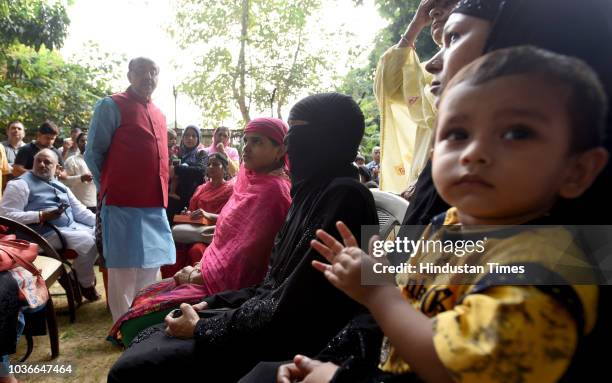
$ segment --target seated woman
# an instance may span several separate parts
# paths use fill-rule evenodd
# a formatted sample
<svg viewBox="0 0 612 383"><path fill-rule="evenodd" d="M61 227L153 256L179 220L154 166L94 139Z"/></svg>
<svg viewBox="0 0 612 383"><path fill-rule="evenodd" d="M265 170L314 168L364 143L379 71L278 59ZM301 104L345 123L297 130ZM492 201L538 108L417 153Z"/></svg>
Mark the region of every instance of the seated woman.
<svg viewBox="0 0 612 383"><path fill-rule="evenodd" d="M192 219L199 219L205 216L213 226L190 224L179 224L174 226L172 232L176 247L176 264L161 267L162 278L170 278L183 268L187 266L194 266L201 258L207 246L211 241L217 217L230 198L233 192L235 179L226 180L228 176L227 168L228 164L227 155L220 153L215 153L209 156L207 170L208 181L198 187L190 200L188 213Z"/></svg>
<svg viewBox="0 0 612 383"><path fill-rule="evenodd" d="M185 130L182 137L179 151L180 165L174 165L170 167L170 173L172 180L172 186L176 188L170 191L168 202L167 214L171 225L175 214L177 214L187 206L196 188L203 183L207 165L208 157L206 150L200 144L200 131L198 127L194 125L189 125Z"/></svg>
<svg viewBox="0 0 612 383"><path fill-rule="evenodd" d="M240 158L238 151L234 148L230 146L230 137L231 135L229 127L221 126L214 130L213 137L213 141L207 149L208 155L218 152L223 153L227 155L229 160L228 169L231 176L234 177L236 174L239 166Z"/></svg>
<svg viewBox="0 0 612 383"><path fill-rule="evenodd" d="M283 142L288 129L284 122L273 118L257 118L248 123L244 131L244 163L235 182L233 194L218 216L213 241L200 256L201 260L197 267L186 267L175 276L174 280L165 280L143 289L134 300L130 309L113 326L109 336L122 340L127 345L138 332L149 325L162 322L164 316L182 302L197 303L204 297L227 290L244 288L261 282L265 274L274 239L284 220L291 202L289 179L284 169L286 151Z"/></svg>

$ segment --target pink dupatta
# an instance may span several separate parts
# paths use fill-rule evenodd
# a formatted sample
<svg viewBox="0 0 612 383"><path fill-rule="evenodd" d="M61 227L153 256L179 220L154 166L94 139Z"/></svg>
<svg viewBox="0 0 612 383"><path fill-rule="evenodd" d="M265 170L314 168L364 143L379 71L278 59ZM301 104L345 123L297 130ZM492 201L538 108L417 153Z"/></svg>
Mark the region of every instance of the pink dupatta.
<svg viewBox="0 0 612 383"><path fill-rule="evenodd" d="M259 283L265 275L274 239L286 217L291 202L289 178L282 171L272 174L258 174L241 166L234 188L234 193L219 215L216 231L212 242L204 252L201 263L201 271L205 284L203 288L206 295L230 289L237 289Z"/></svg>
<svg viewBox="0 0 612 383"><path fill-rule="evenodd" d="M206 296L230 289L239 289L261 282L266 272L275 236L282 226L291 203L290 190L290 180L282 170L267 174L257 174L241 166L231 197L219 214L212 243L205 249L201 262L201 269L204 281L204 285L188 284L176 286L173 279L165 279L140 291L134 300L131 307L114 325L109 334L110 339L120 339L119 331L123 322L154 312L177 306L181 303L198 303Z"/></svg>

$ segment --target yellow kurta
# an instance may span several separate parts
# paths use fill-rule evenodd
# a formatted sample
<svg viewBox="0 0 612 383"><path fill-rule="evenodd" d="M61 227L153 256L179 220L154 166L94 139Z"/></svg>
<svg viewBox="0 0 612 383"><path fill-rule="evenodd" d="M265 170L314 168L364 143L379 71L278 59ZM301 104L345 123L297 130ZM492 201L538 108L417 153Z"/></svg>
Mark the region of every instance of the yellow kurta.
<svg viewBox="0 0 612 383"><path fill-rule="evenodd" d="M0 144L0 186L3 185L3 177L9 174L10 173L9 166L6 153L4 146ZM0 199L2 196L2 187L0 187Z"/></svg>
<svg viewBox="0 0 612 383"><path fill-rule="evenodd" d="M582 304L584 321L584 328L576 329L577 323L568 310L554 298L535 286L511 286L501 285L489 287L481 291L474 291L474 285L457 285L440 282L439 277L429 283L422 284L414 281L409 274L399 274L397 280L403 295L415 308L433 319L434 345L438 356L455 382L511 382L540 383L557 381L568 367L577 346L578 333L587 334L593 329L596 319L598 289L596 285L576 285L572 286ZM485 264L490 261L504 264L537 263L563 276L567 280L574 280L573 271L581 268L564 268L565 265L579 266L588 265L581 250L574 244L570 233L558 226L539 229L527 230L506 238L488 239L483 253L448 257L451 264ZM403 373L410 371L410 367L386 339L383 349L381 369L388 372ZM418 254L409 263L433 262L445 254ZM427 239L439 239L445 229L432 233L430 226L423 235ZM455 224L456 214L447 214L446 224Z"/></svg>
<svg viewBox="0 0 612 383"><path fill-rule="evenodd" d="M380 189L394 193L400 193L406 190L407 186L415 181L427 162L433 138L433 132L435 116L434 97L429 90L431 75L424 70L414 49L410 47L403 48L391 47L380 59L376 72L374 84L374 91L378 104L381 123L381 158Z"/></svg>

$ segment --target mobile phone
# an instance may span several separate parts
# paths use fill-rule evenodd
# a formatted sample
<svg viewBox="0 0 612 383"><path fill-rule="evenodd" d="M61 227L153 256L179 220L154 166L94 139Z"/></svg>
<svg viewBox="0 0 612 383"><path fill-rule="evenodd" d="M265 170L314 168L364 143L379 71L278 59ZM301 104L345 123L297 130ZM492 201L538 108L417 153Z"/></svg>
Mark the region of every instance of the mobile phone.
<svg viewBox="0 0 612 383"><path fill-rule="evenodd" d="M64 213L62 212L66 211L69 206L68 204L62 203L61 203L58 208L59 209L57 209L59 213Z"/></svg>
<svg viewBox="0 0 612 383"><path fill-rule="evenodd" d="M180 309L176 309L172 310L170 314L171 314L172 318L177 318L181 316L182 316L182 310Z"/></svg>

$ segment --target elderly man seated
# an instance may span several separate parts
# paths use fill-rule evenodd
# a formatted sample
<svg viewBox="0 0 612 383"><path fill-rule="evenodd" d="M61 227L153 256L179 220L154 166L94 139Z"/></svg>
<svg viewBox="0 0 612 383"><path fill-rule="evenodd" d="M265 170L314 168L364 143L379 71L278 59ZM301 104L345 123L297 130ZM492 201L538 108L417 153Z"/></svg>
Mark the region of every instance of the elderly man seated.
<svg viewBox="0 0 612 383"><path fill-rule="evenodd" d="M50 149L42 149L35 155L33 169L8 183L4 196L0 202L0 214L6 217L28 225L45 237L54 247L60 247L61 243L57 235L49 225L41 225L46 222L56 226L65 240L67 248L77 251L78 256L73 263L83 295L87 300L94 301L100 298L95 289L95 276L93 268L97 253L95 245L94 227L95 223L95 215L82 204L66 186L56 180L55 176L58 163L58 155Z"/></svg>

